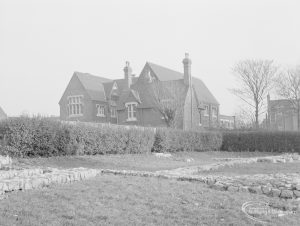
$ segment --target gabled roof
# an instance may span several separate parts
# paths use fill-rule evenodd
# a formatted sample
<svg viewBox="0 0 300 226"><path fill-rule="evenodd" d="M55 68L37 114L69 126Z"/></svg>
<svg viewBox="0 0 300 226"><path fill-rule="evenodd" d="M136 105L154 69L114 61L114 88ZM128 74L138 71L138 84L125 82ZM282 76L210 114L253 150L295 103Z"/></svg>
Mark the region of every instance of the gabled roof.
<svg viewBox="0 0 300 226"><path fill-rule="evenodd" d="M104 90L107 98L108 95L109 96L112 90L113 86L115 83L115 81L110 82L104 83L103 82Z"/></svg>
<svg viewBox="0 0 300 226"><path fill-rule="evenodd" d="M126 88L127 88L127 81L124 79L115 79L117 80L113 80L117 83L118 89L120 91L120 95L122 91ZM132 84L135 84L138 79L138 78L134 76L133 78L132 76Z"/></svg>
<svg viewBox="0 0 300 226"><path fill-rule="evenodd" d="M0 119L8 118L7 117L7 115L6 114L1 107L0 105Z"/></svg>
<svg viewBox="0 0 300 226"><path fill-rule="evenodd" d="M200 102L199 104L203 102L204 103L209 103L217 105L219 105L219 103L210 91L206 86L202 80L194 77L192 77L192 85L194 89L197 96L198 101Z"/></svg>
<svg viewBox="0 0 300 226"><path fill-rule="evenodd" d="M179 72L173 70L159 65L153 63L147 62L146 65L148 65L156 76L157 76L160 81L164 81L175 80L181 79L183 78L183 74Z"/></svg>
<svg viewBox="0 0 300 226"><path fill-rule="evenodd" d="M82 84L85 89L92 100L102 101L106 101L106 95L103 83L112 82L112 80L105 78L89 74L89 73L74 72L74 76L77 76L79 80Z"/></svg>
<svg viewBox="0 0 300 226"><path fill-rule="evenodd" d="M138 91L131 89L124 89L122 92L122 93L118 102L117 109L117 110L121 110L125 109L125 103L129 102L133 102L141 103L141 100Z"/></svg>
<svg viewBox="0 0 300 226"><path fill-rule="evenodd" d="M217 105L219 105L219 103L207 87L202 80L194 77L192 77L192 84L196 94L199 102L209 103ZM184 74L167 68L153 63L147 62L146 65L148 65L159 80L164 82L165 81L178 80L182 80L184 76Z"/></svg>

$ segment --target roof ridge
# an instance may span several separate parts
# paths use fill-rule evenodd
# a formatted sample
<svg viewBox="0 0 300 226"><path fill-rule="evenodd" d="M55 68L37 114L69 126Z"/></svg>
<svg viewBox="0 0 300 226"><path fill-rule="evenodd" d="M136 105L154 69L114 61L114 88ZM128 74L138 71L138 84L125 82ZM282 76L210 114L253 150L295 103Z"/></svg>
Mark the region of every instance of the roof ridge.
<svg viewBox="0 0 300 226"><path fill-rule="evenodd" d="M174 72L179 73L183 75L183 73L170 68L157 64L152 62L146 61L146 63L148 63L151 67L151 64L155 66L161 67L162 68L167 69Z"/></svg>

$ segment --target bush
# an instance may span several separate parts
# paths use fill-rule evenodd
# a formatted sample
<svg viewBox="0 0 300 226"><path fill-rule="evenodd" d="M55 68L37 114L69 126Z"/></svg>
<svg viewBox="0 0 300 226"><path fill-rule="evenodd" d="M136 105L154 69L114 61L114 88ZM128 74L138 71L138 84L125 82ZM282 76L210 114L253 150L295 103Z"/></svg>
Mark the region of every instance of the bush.
<svg viewBox="0 0 300 226"><path fill-rule="evenodd" d="M167 152L190 151L210 151L219 150L222 144L222 134L218 132L210 132L190 131L176 130L163 128L159 128L156 132L154 144L152 150L154 152Z"/></svg>
<svg viewBox="0 0 300 226"><path fill-rule="evenodd" d="M282 132L276 131L278 132L262 131L255 131L243 132L234 131L230 132L223 132L223 142L221 150L228 151L250 151L273 152L296 152L300 153L300 132Z"/></svg>
<svg viewBox="0 0 300 226"><path fill-rule="evenodd" d="M154 141L154 130L143 128L130 128L105 125L92 126L81 123L73 125L45 118L37 117L34 118L23 117L6 120L0 122L0 151L15 157L28 157L43 156L43 157L64 155L101 154L145 153L150 152Z"/></svg>

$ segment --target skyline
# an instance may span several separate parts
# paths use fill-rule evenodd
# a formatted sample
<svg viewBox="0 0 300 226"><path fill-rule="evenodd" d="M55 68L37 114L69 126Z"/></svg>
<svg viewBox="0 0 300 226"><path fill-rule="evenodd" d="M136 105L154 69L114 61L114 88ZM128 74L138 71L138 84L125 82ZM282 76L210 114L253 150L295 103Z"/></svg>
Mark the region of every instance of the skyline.
<svg viewBox="0 0 300 226"><path fill-rule="evenodd" d="M74 71L84 72L112 79L122 78L125 62L129 61L134 73L137 77L147 61L178 71L183 72L182 58L187 51L192 61L192 75L203 80L220 103L220 114L231 115L236 113L241 102L227 90L235 86L234 77L230 70L238 60L251 59L273 59L275 63L284 67L293 67L300 64L300 16L297 10L300 6L297 1L272 1L268 0L262 1L204 1L115 1L38 1L34 0L22 1L9 1L5 0L0 2L0 105L9 116L15 116L25 112L32 114L59 115L59 101Z"/></svg>

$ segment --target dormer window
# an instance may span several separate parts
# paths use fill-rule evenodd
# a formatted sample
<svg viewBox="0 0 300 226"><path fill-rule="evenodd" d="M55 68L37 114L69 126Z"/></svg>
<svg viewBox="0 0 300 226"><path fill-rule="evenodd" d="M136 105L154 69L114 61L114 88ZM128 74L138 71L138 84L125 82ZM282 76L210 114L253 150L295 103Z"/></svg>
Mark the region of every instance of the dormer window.
<svg viewBox="0 0 300 226"><path fill-rule="evenodd" d="M135 102L128 102L130 103L126 103L125 106L127 108L127 112L128 116L127 121L136 121L137 119L136 117L137 113L136 109L137 107L137 103Z"/></svg>
<svg viewBox="0 0 300 226"><path fill-rule="evenodd" d="M105 117L105 107L106 106L102 105L97 104L96 106L97 112L97 116L100 117Z"/></svg>

